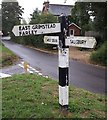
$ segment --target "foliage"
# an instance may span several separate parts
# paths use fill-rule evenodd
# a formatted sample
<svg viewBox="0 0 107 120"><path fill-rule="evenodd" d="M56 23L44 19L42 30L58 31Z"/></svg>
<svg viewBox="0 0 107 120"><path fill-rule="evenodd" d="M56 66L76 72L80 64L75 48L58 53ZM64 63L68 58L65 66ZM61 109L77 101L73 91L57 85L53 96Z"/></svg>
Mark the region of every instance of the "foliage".
<svg viewBox="0 0 107 120"><path fill-rule="evenodd" d="M78 2L76 2L74 7L72 11L72 13L73 21L82 28L82 32L84 32L81 34L84 34L85 31L88 27L85 26L89 26L88 25L90 18L88 11L89 13L89 3L84 2L86 3Z"/></svg>
<svg viewBox="0 0 107 120"><path fill-rule="evenodd" d="M8 66L11 65L18 60L18 58L13 52L8 49L0 42L0 67Z"/></svg>
<svg viewBox="0 0 107 120"><path fill-rule="evenodd" d="M27 25L27 21L23 18L21 21L22 26L23 25Z"/></svg>
<svg viewBox="0 0 107 120"><path fill-rule="evenodd" d="M107 27L107 2L96 2L98 3L92 2L91 5L91 10L90 8L91 12L92 10L91 15L94 16L94 27L96 31L100 31L104 30L105 27Z"/></svg>
<svg viewBox="0 0 107 120"><path fill-rule="evenodd" d="M23 8L20 6L19 6L18 2L2 2L2 28L4 35L6 35L10 33L11 34L12 33L12 29L14 25L16 25L20 24L20 20L22 19Z"/></svg>
<svg viewBox="0 0 107 120"><path fill-rule="evenodd" d="M89 2L91 3L87 2L76 2L74 7L72 11L72 13L73 21L82 28L82 33L83 35L85 31L93 30L95 31L99 31L103 33L104 35L102 36L107 37L106 33L107 29L107 14L106 16L107 12L107 2ZM94 20L91 20L92 19Z"/></svg>
<svg viewBox="0 0 107 120"><path fill-rule="evenodd" d="M11 118L17 119L21 118L26 119L40 119L38 118L46 119L63 118L63 120L70 118L70 119L75 118L75 120L77 120L77 118L89 118L104 119L106 110L105 109L105 100L107 100L104 95L94 94L84 90L76 88L72 86L69 87L69 107L68 114L65 114L59 110L58 97L58 82L49 78L47 78L33 74L24 74L22 75L15 75L9 78L6 78L2 80L2 117L5 119Z"/></svg>
<svg viewBox="0 0 107 120"><path fill-rule="evenodd" d="M92 53L91 58L91 60L95 62L95 63L99 63L103 65L107 66L107 41L104 43L103 44L96 52Z"/></svg>
<svg viewBox="0 0 107 120"><path fill-rule="evenodd" d="M39 24L52 23L58 22L57 19L57 17L53 16L55 15L49 14L44 14L40 13L42 14L38 13L34 13L36 12L34 10L33 17L32 16L31 20L30 24Z"/></svg>
<svg viewBox="0 0 107 120"><path fill-rule="evenodd" d="M57 21L57 17L56 17L51 14L42 14L41 11L40 12L37 8L36 11L35 9L32 15L31 13L31 19L30 24L39 24L52 23L56 23ZM54 46L52 45L43 44L45 43L43 41L44 35L37 35L35 36L31 35L29 36L25 37L27 36L23 37L24 44L36 46L34 47L44 48L49 48L50 49Z"/></svg>

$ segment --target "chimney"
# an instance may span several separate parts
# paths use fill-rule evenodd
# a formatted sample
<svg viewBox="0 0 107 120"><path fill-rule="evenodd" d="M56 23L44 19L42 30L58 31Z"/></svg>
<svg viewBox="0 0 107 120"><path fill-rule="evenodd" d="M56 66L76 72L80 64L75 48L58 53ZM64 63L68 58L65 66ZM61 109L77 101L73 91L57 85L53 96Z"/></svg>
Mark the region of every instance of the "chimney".
<svg viewBox="0 0 107 120"><path fill-rule="evenodd" d="M42 13L47 14L48 14L49 5L49 1L47 0L48 1L44 1L43 6Z"/></svg>
<svg viewBox="0 0 107 120"><path fill-rule="evenodd" d="M44 7L49 8L49 1L47 0L48 1L44 1L43 5Z"/></svg>

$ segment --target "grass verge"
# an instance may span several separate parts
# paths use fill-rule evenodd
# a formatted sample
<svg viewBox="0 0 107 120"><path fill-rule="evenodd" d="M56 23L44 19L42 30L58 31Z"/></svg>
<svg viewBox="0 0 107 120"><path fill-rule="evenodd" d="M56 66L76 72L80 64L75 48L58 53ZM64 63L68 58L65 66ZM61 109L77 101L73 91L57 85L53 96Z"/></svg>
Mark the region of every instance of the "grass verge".
<svg viewBox="0 0 107 120"><path fill-rule="evenodd" d="M7 48L0 42L0 68L2 68L2 67L11 65L18 60L18 57L11 51Z"/></svg>
<svg viewBox="0 0 107 120"><path fill-rule="evenodd" d="M58 96L58 83L54 80L52 80L48 78L44 78L40 76L33 74L24 74L22 75L15 75L9 78L6 78L2 79L2 117L5 118L52 118L99 118L105 118L106 108L105 109L105 104L107 101L107 100L104 95L93 94L84 90L75 88L76 87L70 86L69 95L69 110L68 114L65 115L59 111Z"/></svg>

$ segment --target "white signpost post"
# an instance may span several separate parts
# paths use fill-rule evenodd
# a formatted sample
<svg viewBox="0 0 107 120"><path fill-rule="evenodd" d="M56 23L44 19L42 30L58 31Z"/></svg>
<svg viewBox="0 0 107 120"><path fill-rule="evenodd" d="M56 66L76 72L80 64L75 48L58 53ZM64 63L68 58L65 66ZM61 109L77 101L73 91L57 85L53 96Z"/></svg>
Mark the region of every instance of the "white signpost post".
<svg viewBox="0 0 107 120"><path fill-rule="evenodd" d="M73 36L73 37L68 35L69 32L67 31L68 27L67 21L65 16L60 16L59 19L60 23L50 23L44 24L26 25L22 25L14 26L12 32L13 32L15 36L20 36L35 35L51 33L60 33L59 36L44 36L44 43L49 44L51 44L58 45L59 51L59 104L61 108L62 112L64 109L64 111L68 110L69 94L69 74L68 76L69 70L69 46L81 47L88 48L94 48L95 44L96 46L96 42L95 38L91 37Z"/></svg>

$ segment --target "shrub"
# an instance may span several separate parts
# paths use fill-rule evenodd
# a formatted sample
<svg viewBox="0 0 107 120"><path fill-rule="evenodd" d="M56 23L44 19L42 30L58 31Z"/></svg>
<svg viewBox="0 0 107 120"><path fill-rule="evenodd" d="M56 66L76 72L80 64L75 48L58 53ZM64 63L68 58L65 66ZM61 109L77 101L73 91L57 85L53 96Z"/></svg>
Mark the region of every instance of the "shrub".
<svg viewBox="0 0 107 120"><path fill-rule="evenodd" d="M103 43L99 49L96 50L98 51L93 52L90 59L94 62L97 63L107 66L107 41Z"/></svg>

